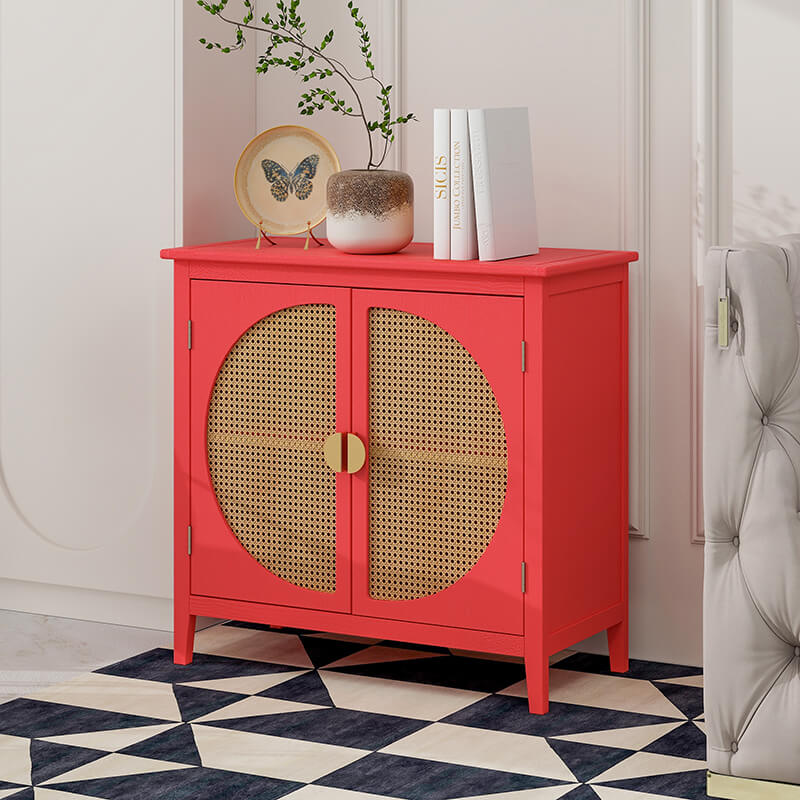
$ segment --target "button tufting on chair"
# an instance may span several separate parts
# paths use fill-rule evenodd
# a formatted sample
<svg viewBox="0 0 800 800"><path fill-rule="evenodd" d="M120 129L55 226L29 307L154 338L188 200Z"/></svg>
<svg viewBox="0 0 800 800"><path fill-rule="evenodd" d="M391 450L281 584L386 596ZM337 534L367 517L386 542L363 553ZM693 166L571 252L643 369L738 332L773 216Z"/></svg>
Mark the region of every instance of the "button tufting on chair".
<svg viewBox="0 0 800 800"><path fill-rule="evenodd" d="M703 455L705 527L704 658L709 771L724 774L800 785L800 692L798 688L800 648L800 533L798 527L800 479L800 236L791 236L770 244L754 243L731 248L712 248L706 260ZM719 300L723 284L730 297L731 314L739 323L736 345L719 347ZM752 426L757 419L770 428L768 437ZM748 547L740 548L740 538L747 537Z"/></svg>

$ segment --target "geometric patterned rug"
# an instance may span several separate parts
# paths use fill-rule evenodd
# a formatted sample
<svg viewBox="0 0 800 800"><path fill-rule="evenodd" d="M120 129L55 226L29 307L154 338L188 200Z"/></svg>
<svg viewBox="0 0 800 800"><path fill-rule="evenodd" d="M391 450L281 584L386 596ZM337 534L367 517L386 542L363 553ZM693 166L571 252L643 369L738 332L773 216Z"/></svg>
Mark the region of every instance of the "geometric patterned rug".
<svg viewBox="0 0 800 800"><path fill-rule="evenodd" d="M149 800L380 800L387 797L414 800L646 800L650 798L705 798L705 745L701 669L634 660L625 677L609 673L607 657L573 653L551 666L550 712L542 717L528 714L523 666L518 659L489 657L432 647L289 630L244 623L227 623L197 633L194 663L176 667L170 649L151 650L68 682L0 705L0 798L19 800L70 800L94 798Z"/></svg>

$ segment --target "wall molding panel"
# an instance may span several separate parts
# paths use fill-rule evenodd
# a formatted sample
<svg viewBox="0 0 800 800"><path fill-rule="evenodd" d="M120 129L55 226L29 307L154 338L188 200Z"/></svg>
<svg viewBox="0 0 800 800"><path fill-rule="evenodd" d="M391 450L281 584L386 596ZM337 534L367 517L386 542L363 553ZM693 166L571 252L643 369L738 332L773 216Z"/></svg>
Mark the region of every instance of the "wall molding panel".
<svg viewBox="0 0 800 800"><path fill-rule="evenodd" d="M651 179L650 156L650 106L651 102L650 51L651 45L650 0L624 0L622 7L622 21L625 43L621 76L623 91L621 135L620 139L622 172L621 179L620 248L639 250L640 257L630 270L630 509L629 533L633 537L645 539L650 537L651 414L650 389L651 384L650 266L651 235L650 190Z"/></svg>
<svg viewBox="0 0 800 800"><path fill-rule="evenodd" d="M179 17L174 3L145 0L141 15L132 23L123 9L97 0L87 0L84 10L106 29L126 33L93 39L77 50L69 44L80 32L82 21L56 0L44 0L41 11L55 22L39 44L62 66L55 72L23 43L27 11L12 4L0 4L0 152L3 158L0 191L0 544L2 551L0 606L14 609L22 593L7 586L30 586L42 601L41 612L61 614L69 608L62 600L80 586L88 616L110 611L99 607L106 592L126 593L133 608L166 603L170 592L170 470L169 359L170 307L169 272L158 258L158 249L175 241L175 26ZM142 67L137 41L149 36L154 56ZM120 158L120 142L128 142L138 158ZM43 149L49 154L47 173L35 169ZM42 197L57 211L42 222ZM154 121L126 140L143 117ZM135 220L134 232L127 231L125 220ZM53 137L53 119L58 120L58 136Z"/></svg>
<svg viewBox="0 0 800 800"><path fill-rule="evenodd" d="M696 204L692 220L693 240L693 265L690 278L691 309L690 384L690 463L691 501L689 527L691 541L696 544L704 544L702 461L702 400L704 333L704 287L703 262L708 248L732 240L732 151L731 82L732 8L729 0L698 0L695 9L694 63L694 108L696 147L694 174Z"/></svg>
<svg viewBox="0 0 800 800"><path fill-rule="evenodd" d="M403 61L404 48L402 5L401 0L379 0L377 9L378 23L378 64L377 73L387 85L393 85L393 109L396 113L405 108ZM404 161L403 144L403 125L396 127L396 136L383 167L389 169L402 170Z"/></svg>

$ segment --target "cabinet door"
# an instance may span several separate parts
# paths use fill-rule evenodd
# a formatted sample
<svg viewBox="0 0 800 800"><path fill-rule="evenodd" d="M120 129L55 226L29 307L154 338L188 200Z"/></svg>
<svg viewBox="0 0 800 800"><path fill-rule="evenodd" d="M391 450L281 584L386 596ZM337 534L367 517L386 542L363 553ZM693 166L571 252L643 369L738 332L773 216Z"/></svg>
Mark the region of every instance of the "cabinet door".
<svg viewBox="0 0 800 800"><path fill-rule="evenodd" d="M353 292L353 431L367 442L367 463L353 481L353 611L359 614L490 631L521 633L523 609L521 583L522 539L522 300L518 298L367 290Z"/></svg>
<svg viewBox="0 0 800 800"><path fill-rule="evenodd" d="M195 594L340 611L350 610L350 476L332 471L323 456L323 441L334 432L350 430L350 290L344 289L197 280L191 283L193 342L191 353L191 593Z"/></svg>

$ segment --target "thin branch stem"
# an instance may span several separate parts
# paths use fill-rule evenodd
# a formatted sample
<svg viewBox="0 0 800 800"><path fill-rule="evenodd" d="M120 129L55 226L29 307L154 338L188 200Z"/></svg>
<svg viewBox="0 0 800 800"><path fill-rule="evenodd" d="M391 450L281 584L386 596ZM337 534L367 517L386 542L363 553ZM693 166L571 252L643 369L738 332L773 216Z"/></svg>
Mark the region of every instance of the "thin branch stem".
<svg viewBox="0 0 800 800"><path fill-rule="evenodd" d="M347 115L361 118L367 133L369 152L368 169L374 166L380 166L373 164L373 151L372 134L369 128L369 124L359 95L352 83L349 71L337 60L324 55L321 50L308 44L297 34L282 26L278 26L277 32L282 33L291 43L300 48L307 51L328 64L332 71L340 77L347 85L354 96L359 109L359 114L352 113ZM234 20L226 18L221 14L216 15L225 22L234 25L251 29L260 32L271 34L276 30L264 28L249 24L245 25Z"/></svg>
<svg viewBox="0 0 800 800"><path fill-rule="evenodd" d="M361 118L368 140L368 158L367 169L379 168L385 162L393 137L392 126L400 122L407 122L411 115L391 122L391 101L385 84L375 74L371 59L372 51L364 48L370 48L369 35L359 34L369 70L369 74L358 78L340 61L332 56L324 54L321 49L307 43L304 39L303 22L293 9L287 26L285 13L280 16L282 22L274 21L273 27L262 27L256 24L227 18L218 8L214 14L224 22L234 26L240 31L244 29L266 34L271 37L280 34L277 42L271 39L265 55L272 53L273 48L286 44L291 44L300 49L300 53L295 55L296 59L306 53L324 62L331 73L337 75L352 92L358 111L347 110L342 103L338 104L327 90L312 90L311 96L322 95L324 100L331 103L332 108L345 116ZM383 119L379 122L369 122L361 98L354 84L373 80L380 89L379 99L382 107ZM384 141L380 158L376 159L371 126L378 130ZM242 41L230 47L229 51L244 47L243 36ZM357 27L366 33L361 17L357 17ZM311 104L309 95L304 95L307 100L307 107L311 114ZM282 64L288 65L285 59L275 56ZM298 67L295 61L292 71L297 71ZM313 75L318 78L323 76Z"/></svg>

